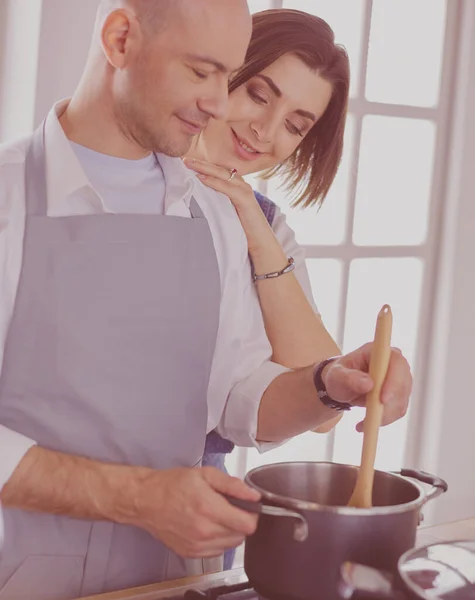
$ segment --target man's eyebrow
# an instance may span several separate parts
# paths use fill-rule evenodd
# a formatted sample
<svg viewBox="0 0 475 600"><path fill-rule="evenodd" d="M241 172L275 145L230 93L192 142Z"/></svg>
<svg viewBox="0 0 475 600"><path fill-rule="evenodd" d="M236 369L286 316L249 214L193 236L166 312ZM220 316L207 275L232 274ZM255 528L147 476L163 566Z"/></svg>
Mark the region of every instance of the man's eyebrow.
<svg viewBox="0 0 475 600"><path fill-rule="evenodd" d="M208 64L216 68L219 72L224 73L229 73L230 71L224 64L210 57L203 55L192 54L188 54L187 57L190 60Z"/></svg>

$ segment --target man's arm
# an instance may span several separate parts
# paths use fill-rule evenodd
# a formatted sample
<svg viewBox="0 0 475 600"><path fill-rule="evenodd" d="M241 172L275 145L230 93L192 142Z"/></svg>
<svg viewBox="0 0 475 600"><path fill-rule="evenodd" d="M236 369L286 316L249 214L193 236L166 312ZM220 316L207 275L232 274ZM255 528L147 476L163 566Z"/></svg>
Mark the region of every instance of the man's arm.
<svg viewBox="0 0 475 600"><path fill-rule="evenodd" d="M320 402L313 381L313 367L308 367L283 374L272 381L263 396L259 407L257 439L263 442L280 442L310 430L314 430L335 419L340 413L327 407Z"/></svg>
<svg viewBox="0 0 475 600"><path fill-rule="evenodd" d="M132 467L104 463L51 451L34 445L26 454L10 478L1 491L0 498L4 506L31 511L65 515L92 520L107 520L119 522L127 522L133 519L132 507L137 504L134 497L138 494L140 470Z"/></svg>
<svg viewBox="0 0 475 600"><path fill-rule="evenodd" d="M293 436L318 427L333 418L338 414L335 410L327 408L320 402L313 381L314 366L280 375L273 380L263 395L259 410L257 440L269 442L279 442ZM334 400L351 403L355 406L365 406L366 394L373 388L373 383L368 374L372 342L356 350L329 363L322 371L322 378L328 393ZM398 349L392 349L388 372L382 389L381 398L384 405L383 425L389 424L405 415L412 387L412 379L410 369L406 360ZM362 423L358 423L357 429L362 432Z"/></svg>
<svg viewBox="0 0 475 600"><path fill-rule="evenodd" d="M0 493L0 499L4 507L92 520L106 520L142 528L184 557L207 557L220 555L225 549L241 544L246 536L254 533L258 517L231 506L221 495L226 494L246 500L257 501L261 496L241 481L212 468L181 468L159 471L147 468L104 463L51 451L35 446L28 451Z"/></svg>

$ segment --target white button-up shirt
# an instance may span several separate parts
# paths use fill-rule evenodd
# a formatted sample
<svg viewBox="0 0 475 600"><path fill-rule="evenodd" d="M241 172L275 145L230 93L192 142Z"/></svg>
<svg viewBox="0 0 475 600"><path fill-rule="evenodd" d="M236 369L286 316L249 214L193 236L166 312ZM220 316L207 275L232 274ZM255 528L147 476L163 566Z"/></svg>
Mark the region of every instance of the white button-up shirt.
<svg viewBox="0 0 475 600"><path fill-rule="evenodd" d="M246 239L235 209L228 198L203 185L183 164L181 160L160 155L159 159L166 180L165 214L190 218L189 203L193 194L207 218L215 246L221 278L220 322L208 390L208 432L216 428L226 438L241 446L255 446L262 450L275 446L256 443L258 410L261 397L272 380L287 369L270 361L272 351L266 335L257 294L252 281ZM12 317L22 263L23 241L25 225L25 159L31 137L0 146L0 373L9 325ZM47 118L45 138L46 156L47 210L49 217L111 213L104 200L91 186L59 122L59 117L68 104L66 100L54 106ZM35 441L0 425L0 490L9 479L26 452L34 445ZM311 294L303 253L285 222L285 218L279 213L276 219L276 230L281 237L287 252L296 258L297 266L296 273L309 299Z"/></svg>

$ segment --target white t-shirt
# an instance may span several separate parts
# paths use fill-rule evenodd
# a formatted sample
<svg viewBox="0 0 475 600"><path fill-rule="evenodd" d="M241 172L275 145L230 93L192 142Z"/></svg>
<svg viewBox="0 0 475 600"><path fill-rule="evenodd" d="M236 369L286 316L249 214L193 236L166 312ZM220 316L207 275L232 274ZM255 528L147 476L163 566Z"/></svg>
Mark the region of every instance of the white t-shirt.
<svg viewBox="0 0 475 600"><path fill-rule="evenodd" d="M164 214L165 182L163 171L154 153L140 160L130 160L102 154L70 141L70 143L91 185L105 201L109 209L114 213L137 214Z"/></svg>

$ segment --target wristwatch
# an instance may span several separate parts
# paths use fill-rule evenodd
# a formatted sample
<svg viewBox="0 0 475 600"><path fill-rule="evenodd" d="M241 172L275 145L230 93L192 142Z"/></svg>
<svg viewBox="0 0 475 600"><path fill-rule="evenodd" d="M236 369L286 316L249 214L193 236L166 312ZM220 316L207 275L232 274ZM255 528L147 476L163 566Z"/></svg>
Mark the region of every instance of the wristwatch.
<svg viewBox="0 0 475 600"><path fill-rule="evenodd" d="M337 411L347 411L351 410L352 406L351 404L344 402L340 402L333 399L328 395L325 385L322 379L322 371L329 363L340 357L336 356L322 361L315 368L313 376L314 384L320 401L326 406Z"/></svg>

